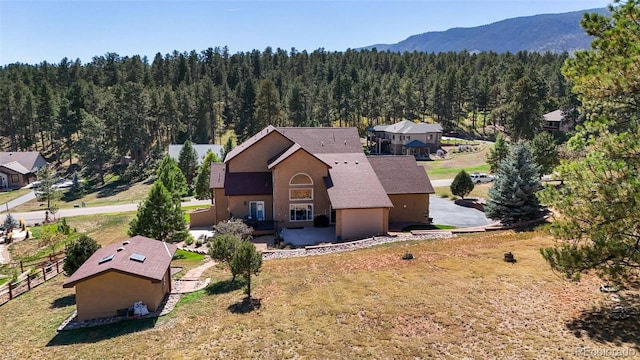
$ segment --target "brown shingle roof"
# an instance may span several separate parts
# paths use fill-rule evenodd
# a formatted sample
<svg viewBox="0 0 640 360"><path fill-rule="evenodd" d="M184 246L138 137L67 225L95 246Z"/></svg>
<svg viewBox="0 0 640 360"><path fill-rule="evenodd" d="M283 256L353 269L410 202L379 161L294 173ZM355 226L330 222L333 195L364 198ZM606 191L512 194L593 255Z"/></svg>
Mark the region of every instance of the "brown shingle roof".
<svg viewBox="0 0 640 360"><path fill-rule="evenodd" d="M268 169L271 169L292 155L299 151L303 151L319 161L323 163L323 161L308 151L303 148L297 143L287 149L282 153L275 157L269 161Z"/></svg>
<svg viewBox="0 0 640 360"><path fill-rule="evenodd" d="M222 163L212 163L210 171L210 188L224 188L226 169L226 164Z"/></svg>
<svg viewBox="0 0 640 360"><path fill-rule="evenodd" d="M127 240L129 243L125 245L126 241L112 244L99 249L75 272L64 282L63 287L68 288L73 287L78 283L110 271L114 271L151 280L155 282L162 280L170 265L172 259L177 249L175 245L152 239L138 235ZM145 257L143 262L132 260L130 257L134 254L138 254ZM100 261L107 258L112 255L112 259L102 262ZM123 250L118 251L119 247Z"/></svg>
<svg viewBox="0 0 640 360"><path fill-rule="evenodd" d="M371 165L387 194L422 194L426 193L431 194L435 192L423 166L418 166L413 156L367 156Z"/></svg>
<svg viewBox="0 0 640 360"><path fill-rule="evenodd" d="M226 156L224 160L225 164L227 162L245 150L261 140L265 137L277 129L271 125L270 125L265 128L253 136L237 146L229 152Z"/></svg>
<svg viewBox="0 0 640 360"><path fill-rule="evenodd" d="M298 144L307 151L312 154L337 153L358 153L363 151L359 136L357 129L353 127L349 128L327 127L323 128L315 127L280 127L275 129L294 142Z"/></svg>
<svg viewBox="0 0 640 360"><path fill-rule="evenodd" d="M14 172L25 175L30 173L30 170L24 167L23 165L16 161L12 161L12 162L5 163L0 165L0 167L3 167Z"/></svg>
<svg viewBox="0 0 640 360"><path fill-rule="evenodd" d="M243 172L237 173L229 172L225 174L224 187L226 196L251 195L273 195L272 172Z"/></svg>
<svg viewBox="0 0 640 360"><path fill-rule="evenodd" d="M379 208L389 208L393 207L391 202L384 189L368 161L364 153L340 153L338 154L321 154L317 156L332 167L329 170L329 176L325 179L325 183L332 207L336 209Z"/></svg>

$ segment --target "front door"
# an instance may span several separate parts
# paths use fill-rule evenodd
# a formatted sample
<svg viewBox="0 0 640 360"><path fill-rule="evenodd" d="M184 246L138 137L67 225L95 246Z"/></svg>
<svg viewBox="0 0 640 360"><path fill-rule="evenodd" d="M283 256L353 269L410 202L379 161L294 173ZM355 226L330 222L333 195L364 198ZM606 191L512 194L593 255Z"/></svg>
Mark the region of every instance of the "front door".
<svg viewBox="0 0 640 360"><path fill-rule="evenodd" d="M250 217L251 219L255 219L259 221L263 221L265 217L264 213L265 209L264 201L253 201L251 202L250 203Z"/></svg>

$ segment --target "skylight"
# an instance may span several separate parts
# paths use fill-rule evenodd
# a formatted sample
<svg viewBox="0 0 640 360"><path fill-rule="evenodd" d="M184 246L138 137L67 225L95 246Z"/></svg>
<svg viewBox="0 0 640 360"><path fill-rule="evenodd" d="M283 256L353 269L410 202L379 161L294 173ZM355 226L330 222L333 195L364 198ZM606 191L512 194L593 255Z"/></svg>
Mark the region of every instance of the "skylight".
<svg viewBox="0 0 640 360"><path fill-rule="evenodd" d="M110 261L114 258L115 255L113 254L106 256L99 260L99 264L100 264Z"/></svg>
<svg viewBox="0 0 640 360"><path fill-rule="evenodd" d="M146 257L146 256L135 253L130 256L130 260L136 261L141 263L145 261Z"/></svg>

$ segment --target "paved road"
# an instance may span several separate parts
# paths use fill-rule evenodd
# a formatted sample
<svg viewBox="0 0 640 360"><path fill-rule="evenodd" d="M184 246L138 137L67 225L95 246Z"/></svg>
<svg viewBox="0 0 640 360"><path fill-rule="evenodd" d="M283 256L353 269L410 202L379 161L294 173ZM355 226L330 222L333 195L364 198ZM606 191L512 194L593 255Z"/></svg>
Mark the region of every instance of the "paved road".
<svg viewBox="0 0 640 360"><path fill-rule="evenodd" d="M60 209L56 215L57 218L78 216L111 213L137 211L139 203L134 203L132 204L128 204L105 206L90 207L80 208ZM42 223L45 218L45 210L36 211L19 213L11 213L15 219L23 219L29 227L36 223ZM200 200L192 199L191 201L183 202L181 206L188 206L210 204L210 200Z"/></svg>
<svg viewBox="0 0 640 360"><path fill-rule="evenodd" d="M442 179L438 180L431 180L432 186L435 187L441 187L450 186L453 181L453 179Z"/></svg>
<svg viewBox="0 0 640 360"><path fill-rule="evenodd" d="M430 205L429 212L434 224L443 225L450 225L462 228L482 226L490 224L494 222L493 220L487 218L483 212L478 210L457 205L451 200L445 199L432 195L430 198Z"/></svg>
<svg viewBox="0 0 640 360"><path fill-rule="evenodd" d="M13 208L32 200L36 198L35 192L34 191L30 191L30 192L22 196L3 204L0 207L0 211L2 212L7 211Z"/></svg>

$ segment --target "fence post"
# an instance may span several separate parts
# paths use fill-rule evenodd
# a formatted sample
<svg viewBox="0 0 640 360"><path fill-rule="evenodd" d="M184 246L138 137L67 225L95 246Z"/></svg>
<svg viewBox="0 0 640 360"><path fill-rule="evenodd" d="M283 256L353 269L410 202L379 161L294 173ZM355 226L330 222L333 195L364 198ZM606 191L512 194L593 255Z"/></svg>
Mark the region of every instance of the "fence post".
<svg viewBox="0 0 640 360"><path fill-rule="evenodd" d="M23 261L22 260L20 261L20 265L21 273L25 272L24 271L23 266Z"/></svg>
<svg viewBox="0 0 640 360"><path fill-rule="evenodd" d="M28 290L31 290L30 278L31 278L30 274L27 275L27 280Z"/></svg>
<svg viewBox="0 0 640 360"><path fill-rule="evenodd" d="M56 264L56 273L58 274L60 273L59 268L59 262L56 258L55 266Z"/></svg>
<svg viewBox="0 0 640 360"><path fill-rule="evenodd" d="M42 270L43 274L43 278L45 282L46 280L46 274L45 267L43 267Z"/></svg>
<svg viewBox="0 0 640 360"><path fill-rule="evenodd" d="M10 281L8 284L9 296L9 300L12 300L13 299L12 290L12 284Z"/></svg>

